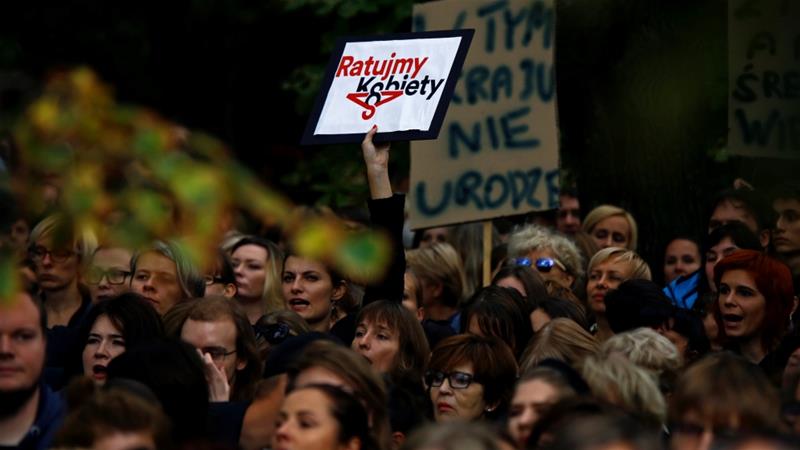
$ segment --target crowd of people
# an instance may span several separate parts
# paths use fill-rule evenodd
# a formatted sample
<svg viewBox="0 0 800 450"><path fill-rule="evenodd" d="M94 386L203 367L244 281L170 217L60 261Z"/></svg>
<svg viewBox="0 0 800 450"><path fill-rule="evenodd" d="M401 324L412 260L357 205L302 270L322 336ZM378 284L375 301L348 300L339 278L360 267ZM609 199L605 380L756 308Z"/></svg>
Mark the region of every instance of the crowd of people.
<svg viewBox="0 0 800 450"><path fill-rule="evenodd" d="M197 268L185 247L167 239L136 250L97 240L92 230L81 229L56 212L35 223L26 238L19 240L21 289L11 301L0 303L0 447L127 449L227 448L291 450L490 449L791 449L800 443L800 330L796 316L800 278L800 186L787 183L767 193L746 186L723 191L709 208L708 225L701 237L678 235L664 249L663 267L650 267L636 251L638 242L647 239L631 213L615 205L599 205L584 214L575 190L563 189L554 222L537 215L494 230L490 280L484 280L481 225L468 224L417 231L412 243L404 239L404 196L393 193L388 172L389 144L374 145L375 127L365 137L362 148L370 191L368 226L385 231L392 239L391 264L382 280L359 286L322 261L306 257L281 240L233 229L227 233L210 268Z"/></svg>

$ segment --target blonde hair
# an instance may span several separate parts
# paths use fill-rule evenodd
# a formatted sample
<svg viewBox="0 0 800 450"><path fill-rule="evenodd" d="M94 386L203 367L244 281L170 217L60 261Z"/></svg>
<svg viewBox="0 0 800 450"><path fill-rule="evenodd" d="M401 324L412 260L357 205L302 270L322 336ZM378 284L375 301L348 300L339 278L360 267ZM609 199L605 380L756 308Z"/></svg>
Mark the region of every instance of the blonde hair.
<svg viewBox="0 0 800 450"><path fill-rule="evenodd" d="M627 246L627 250L636 250L637 246L638 233L638 229L636 221L630 213L624 209L613 205L605 204L597 207L590 211L584 219L582 223L582 230L590 234L596 225L600 222L610 217L619 216L625 218L629 225L629 240Z"/></svg>
<svg viewBox="0 0 800 450"><path fill-rule="evenodd" d="M666 338L651 328L639 328L634 330L614 335L602 344L600 353L607 356L616 353L624 356L636 365L652 371L658 375L667 372L677 372L683 364L682 358L675 345Z"/></svg>
<svg viewBox="0 0 800 450"><path fill-rule="evenodd" d="M80 264L82 270L86 268L90 262L94 253L98 247L98 240L96 235L92 230L87 227L76 229L75 225L67 216L62 213L55 213L46 217L36 224L29 234L28 242L29 246L33 246L36 241L43 238L52 237L55 243L68 243L71 249L77 253Z"/></svg>
<svg viewBox="0 0 800 450"><path fill-rule="evenodd" d="M508 244L508 254L512 257L523 257L534 250L552 250L560 261L566 266L567 272L574 276L577 281L583 278L584 274L584 268L583 259L580 252L575 244L567 238L561 235L557 234L537 225L528 225L516 231L509 237Z"/></svg>
<svg viewBox="0 0 800 450"><path fill-rule="evenodd" d="M646 420L654 425L662 425L666 422L667 411L666 402L659 388L654 374L636 365L620 354L615 353L607 356L601 355L586 357L581 366L581 372L595 397L620 407L624 410Z"/></svg>
<svg viewBox="0 0 800 450"><path fill-rule="evenodd" d="M419 278L442 283L443 288L442 293L442 303L447 306L459 307L466 291L466 281L461 259L453 246L446 243L438 243L430 247L417 249L407 252L407 260L408 266Z"/></svg>
<svg viewBox="0 0 800 450"><path fill-rule="evenodd" d="M577 367L586 357L596 354L599 350L599 346L594 336L584 329L573 320L565 318L558 318L550 321L534 336L521 358L520 371L524 372L534 367L545 359L551 358L563 361Z"/></svg>
<svg viewBox="0 0 800 450"><path fill-rule="evenodd" d="M642 279L651 281L652 277L650 269L646 262L635 252L631 250L618 247L608 247L597 252L590 261L588 267L590 273L596 266L613 258L616 261L628 264L631 268L631 276L627 279Z"/></svg>

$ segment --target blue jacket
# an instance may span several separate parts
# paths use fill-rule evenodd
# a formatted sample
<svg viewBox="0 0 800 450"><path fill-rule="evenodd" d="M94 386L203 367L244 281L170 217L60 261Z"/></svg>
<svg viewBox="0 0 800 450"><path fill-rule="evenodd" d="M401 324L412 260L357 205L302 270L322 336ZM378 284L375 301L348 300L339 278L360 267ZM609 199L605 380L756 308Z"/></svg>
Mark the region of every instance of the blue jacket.
<svg viewBox="0 0 800 450"><path fill-rule="evenodd" d="M46 385L46 384L40 383L40 394L36 417L34 423L18 446L19 449L29 450L43 450L50 447L56 433L59 429L63 420L66 408L62 397L54 392Z"/></svg>

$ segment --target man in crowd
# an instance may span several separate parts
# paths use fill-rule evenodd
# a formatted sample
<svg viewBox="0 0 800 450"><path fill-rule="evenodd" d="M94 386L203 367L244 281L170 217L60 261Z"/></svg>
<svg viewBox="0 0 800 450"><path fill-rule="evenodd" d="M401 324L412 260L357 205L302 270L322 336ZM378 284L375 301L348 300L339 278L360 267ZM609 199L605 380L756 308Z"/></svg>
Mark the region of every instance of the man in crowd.
<svg viewBox="0 0 800 450"><path fill-rule="evenodd" d="M30 291L17 294L11 301L0 302L0 446L16 447L22 449L44 449L48 447L64 416L63 400L41 381L45 361L46 345L46 320L44 311L38 299Z"/></svg>

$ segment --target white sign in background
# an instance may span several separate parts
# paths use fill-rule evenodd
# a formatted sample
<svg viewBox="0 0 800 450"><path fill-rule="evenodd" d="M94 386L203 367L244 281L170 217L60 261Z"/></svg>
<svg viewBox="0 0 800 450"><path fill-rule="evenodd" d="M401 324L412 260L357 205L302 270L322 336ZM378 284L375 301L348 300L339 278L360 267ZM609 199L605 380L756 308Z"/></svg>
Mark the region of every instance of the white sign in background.
<svg viewBox="0 0 800 450"><path fill-rule="evenodd" d="M361 42L351 42L346 44L314 133L320 135L363 133L367 131L375 124L381 132L417 130L429 130L461 41L460 37L439 38ZM399 96L387 95L384 91L403 92ZM370 106L360 105L347 96L352 97ZM379 75L372 73L377 69L381 71Z"/></svg>

